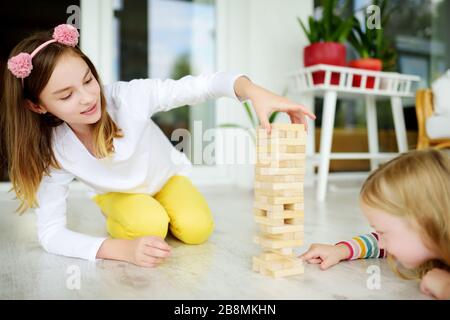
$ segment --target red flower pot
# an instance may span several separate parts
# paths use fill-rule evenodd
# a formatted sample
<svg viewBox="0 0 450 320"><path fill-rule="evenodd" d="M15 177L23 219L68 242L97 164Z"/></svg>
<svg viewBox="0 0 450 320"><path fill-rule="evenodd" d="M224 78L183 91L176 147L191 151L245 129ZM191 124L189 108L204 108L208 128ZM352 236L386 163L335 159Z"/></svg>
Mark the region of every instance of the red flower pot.
<svg viewBox="0 0 450 320"><path fill-rule="evenodd" d="M346 48L343 44L334 42L320 42L318 43L314 43L304 48L304 66L307 67L314 65L323 64L341 66L346 66ZM314 84L320 84L324 83L325 73L324 71L313 72L313 80ZM331 80L331 84L339 85L340 73L332 73Z"/></svg>
<svg viewBox="0 0 450 320"><path fill-rule="evenodd" d="M368 70L377 71L381 71L382 69L382 62L380 59L368 58L362 58L364 59L359 59L350 61L349 66L349 67ZM367 77L366 86L366 88L373 89L374 87L375 78L373 77ZM353 87L360 87L361 83L361 76L355 75L353 78L353 84L352 82Z"/></svg>

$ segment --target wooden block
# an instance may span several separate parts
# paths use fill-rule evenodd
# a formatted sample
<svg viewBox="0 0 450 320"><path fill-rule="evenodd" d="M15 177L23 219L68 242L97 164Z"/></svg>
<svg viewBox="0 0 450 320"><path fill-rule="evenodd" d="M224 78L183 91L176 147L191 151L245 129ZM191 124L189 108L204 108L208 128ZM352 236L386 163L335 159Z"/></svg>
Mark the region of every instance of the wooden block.
<svg viewBox="0 0 450 320"><path fill-rule="evenodd" d="M259 196L280 197L301 197L304 195L303 190L271 190L259 189L255 189L254 194L255 196Z"/></svg>
<svg viewBox="0 0 450 320"><path fill-rule="evenodd" d="M285 219L280 218L278 219L270 219L264 216L256 216L255 214L254 219L254 221L257 223L264 225L275 226L281 226L285 224Z"/></svg>
<svg viewBox="0 0 450 320"><path fill-rule="evenodd" d="M304 199L303 200L303 196L295 197L280 197L260 196L255 196L255 201L256 201L260 203L272 205L282 204L286 204L303 203Z"/></svg>
<svg viewBox="0 0 450 320"><path fill-rule="evenodd" d="M305 161L306 157L306 153L290 153L274 152L270 153L266 152L259 152L261 153L257 153L257 163L268 163L276 161L295 160L300 160Z"/></svg>
<svg viewBox="0 0 450 320"><path fill-rule="evenodd" d="M276 240L302 240L303 242L304 236L304 232L302 231L298 231L300 232L283 233L279 234L265 234L268 238Z"/></svg>
<svg viewBox="0 0 450 320"><path fill-rule="evenodd" d="M258 257L262 260L267 261L271 261L275 260L280 259L280 256L283 257L291 259L299 259L293 254L282 254L278 252L280 250L278 249L271 249L273 250L263 251Z"/></svg>
<svg viewBox="0 0 450 320"><path fill-rule="evenodd" d="M256 162L255 166L257 167L266 168L303 168L305 167L305 161L303 160L282 160L278 161L276 160L272 160L274 161L260 162L261 161Z"/></svg>
<svg viewBox="0 0 450 320"><path fill-rule="evenodd" d="M254 208L253 210L255 221L262 224L271 225L295 224L302 224L304 221L304 215L303 211L298 210L298 211L287 210L281 211L275 212L277 211L271 211Z"/></svg>
<svg viewBox="0 0 450 320"><path fill-rule="evenodd" d="M298 218L294 218L284 219L284 223L287 224L296 225L300 224L304 224L304 217L296 217Z"/></svg>
<svg viewBox="0 0 450 320"><path fill-rule="evenodd" d="M299 135L298 137L298 132L294 131L284 131L285 133L285 137L289 139L294 139L300 137ZM302 134L302 133L303 132L299 133ZM281 132L283 132L282 130Z"/></svg>
<svg viewBox="0 0 450 320"><path fill-rule="evenodd" d="M260 139L262 138L257 139L257 145L261 147L270 146L272 147L271 151L272 149L273 151L276 146L305 146L306 144L306 137L292 138L278 138L280 137L274 138L270 137L266 139Z"/></svg>
<svg viewBox="0 0 450 320"><path fill-rule="evenodd" d="M253 213L256 219L256 217L262 217L266 218L267 216L267 210L265 210L257 208L253 208Z"/></svg>
<svg viewBox="0 0 450 320"><path fill-rule="evenodd" d="M303 212L304 208L304 204L302 201L301 203L297 203L285 204L284 207L285 210L292 210L296 211L297 210L302 210Z"/></svg>
<svg viewBox="0 0 450 320"><path fill-rule="evenodd" d="M277 234L261 233L259 234L262 236L268 239L277 240L299 240L303 241L304 239L304 232L302 231L296 231L298 232L281 233ZM283 246L286 247L288 246Z"/></svg>
<svg viewBox="0 0 450 320"><path fill-rule="evenodd" d="M290 247L294 247L301 246L303 243L303 239L285 240L275 239L267 237L267 236L258 235L254 237L254 241L255 243L260 245L265 248L270 249L276 249Z"/></svg>
<svg viewBox="0 0 450 320"><path fill-rule="evenodd" d="M285 210L282 205L266 206L270 209L262 209L260 208L265 206L261 205L253 208L253 212L255 216L262 217L266 217L269 219L301 219L303 220L304 215L304 211L302 210ZM297 222L292 222L293 225Z"/></svg>
<svg viewBox="0 0 450 320"><path fill-rule="evenodd" d="M275 176L277 175L270 176L256 175L255 177L255 181L260 182L278 183L299 182L303 182L304 180L304 176L302 175L285 175Z"/></svg>
<svg viewBox="0 0 450 320"><path fill-rule="evenodd" d="M304 186L303 182L289 182L271 183L255 181L254 186L257 189L279 190L303 190Z"/></svg>
<svg viewBox="0 0 450 320"><path fill-rule="evenodd" d="M261 225L261 232L269 234L278 234L293 233L302 232L303 230L303 225L291 225L273 226Z"/></svg>
<svg viewBox="0 0 450 320"><path fill-rule="evenodd" d="M305 126L304 124L283 123L282 123L272 123L271 125L271 129L274 130L281 130L296 131L300 131L306 133Z"/></svg>
<svg viewBox="0 0 450 320"><path fill-rule="evenodd" d="M271 271L275 271L293 268L299 266L288 258L285 259L279 258L274 260L266 261L262 260L262 266L266 268Z"/></svg>
<svg viewBox="0 0 450 320"><path fill-rule="evenodd" d="M268 219L280 219L278 218L287 219L302 219L303 221L304 215L304 211L302 210L291 210L275 211L271 211L267 210L265 214L266 215Z"/></svg>
<svg viewBox="0 0 450 320"><path fill-rule="evenodd" d="M294 257L294 252L292 247L290 247L288 248L270 249L270 252L282 255L289 256L290 256Z"/></svg>
<svg viewBox="0 0 450 320"><path fill-rule="evenodd" d="M305 173L305 169L304 167L296 168L281 168L261 167L257 167L256 165L255 170L255 174L258 175L304 175Z"/></svg>
<svg viewBox="0 0 450 320"><path fill-rule="evenodd" d="M265 203L255 200L253 204L254 208L256 208L262 210L274 212L278 212L283 211L285 207L282 205L281 204L273 205L266 203Z"/></svg>
<svg viewBox="0 0 450 320"><path fill-rule="evenodd" d="M298 267L302 266L304 262L298 258L291 256L282 255L274 253L264 253L258 256L254 256L253 259L260 267L266 268L272 271L289 268Z"/></svg>
<svg viewBox="0 0 450 320"><path fill-rule="evenodd" d="M276 129L271 131L271 132L269 135L265 129L257 129L256 132L257 139L285 138L287 138L287 131L285 130L278 130Z"/></svg>
<svg viewBox="0 0 450 320"><path fill-rule="evenodd" d="M288 257L282 255L272 254L264 254L260 256L253 257L253 269L258 272L275 277L280 277L301 274L304 272L303 263L300 259L296 258Z"/></svg>
<svg viewBox="0 0 450 320"><path fill-rule="evenodd" d="M306 146L304 145L282 145L278 144L270 145L272 144L265 145L261 145L257 144L256 147L256 152L259 154L264 153L268 154L279 153L303 154L306 152Z"/></svg>

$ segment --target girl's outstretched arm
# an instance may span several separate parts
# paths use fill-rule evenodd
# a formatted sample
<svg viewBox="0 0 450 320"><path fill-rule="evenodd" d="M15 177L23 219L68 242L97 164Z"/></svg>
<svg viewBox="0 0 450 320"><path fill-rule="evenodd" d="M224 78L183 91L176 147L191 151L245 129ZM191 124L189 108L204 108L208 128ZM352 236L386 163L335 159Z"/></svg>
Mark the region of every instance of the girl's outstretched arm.
<svg viewBox="0 0 450 320"><path fill-rule="evenodd" d="M338 263L344 260L350 260L372 258L386 258L386 251L380 247L379 240L379 235L374 232L372 233L352 238L351 240L338 242L336 245L320 244L313 244L300 258L312 264L320 264L321 269L325 270Z"/></svg>
<svg viewBox="0 0 450 320"><path fill-rule="evenodd" d="M229 72L216 72L212 74L201 74L197 76L188 75L178 80L168 79L135 79L128 82L120 81L105 86L105 91L111 96L115 103L116 107L123 108L138 119L149 119L154 113L168 111L175 108L186 105L194 105L202 103L206 101L223 97L227 97L239 101L234 90L234 82L243 75Z"/></svg>
<svg viewBox="0 0 450 320"><path fill-rule="evenodd" d="M304 124L307 130L306 116L313 120L317 117L304 106L294 102L282 96L277 95L268 90L253 83L246 76L242 76L236 79L234 86L235 91L240 100L250 99L257 115L261 123L262 127L266 129L269 134L271 130L271 126L268 118L273 112L277 111L284 112L288 114L292 123Z"/></svg>

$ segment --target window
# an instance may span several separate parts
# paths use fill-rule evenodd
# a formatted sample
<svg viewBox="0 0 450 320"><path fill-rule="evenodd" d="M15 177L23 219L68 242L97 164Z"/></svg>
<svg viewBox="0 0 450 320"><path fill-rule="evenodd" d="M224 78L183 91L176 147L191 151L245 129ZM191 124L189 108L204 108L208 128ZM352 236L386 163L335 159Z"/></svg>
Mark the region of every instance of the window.
<svg viewBox="0 0 450 320"><path fill-rule="evenodd" d="M136 0L134 1L116 1L115 5L116 47L116 63L115 70L117 79L127 81L138 78L178 79L186 75L197 75L201 73L213 73L216 69L215 34L216 24L215 0L194 0L190 1L172 0ZM214 115L214 101L209 101L197 106L185 106L154 115L153 119L170 140L174 129L187 129L191 134L191 139L195 141L197 135L202 135L203 131L215 126ZM194 150L183 150L190 158ZM191 142L191 148L201 146ZM182 141L171 141L175 145Z"/></svg>

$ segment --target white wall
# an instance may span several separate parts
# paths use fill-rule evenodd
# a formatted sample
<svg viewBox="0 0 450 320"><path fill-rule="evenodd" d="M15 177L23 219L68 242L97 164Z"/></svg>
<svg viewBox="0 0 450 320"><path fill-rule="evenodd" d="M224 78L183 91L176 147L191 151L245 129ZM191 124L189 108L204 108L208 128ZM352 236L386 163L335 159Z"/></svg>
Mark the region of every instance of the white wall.
<svg viewBox="0 0 450 320"><path fill-rule="evenodd" d="M117 80L114 75L113 62L114 43L113 42L113 0L81 0L80 4L81 10L81 24L80 26L81 48L86 55L90 58L99 73L104 85Z"/></svg>
<svg viewBox="0 0 450 320"><path fill-rule="evenodd" d="M217 0L218 24L218 69L246 73L256 83L278 94L282 94L286 85L284 76L289 70L301 68L303 59L303 48L308 42L297 22L297 16L303 20L313 13L313 0ZM231 122L249 125L245 112L240 104L227 99L220 99L218 103L216 114L218 123ZM233 182L240 186L251 187L253 183L253 166L235 165L229 168ZM225 148L234 147L228 144ZM245 139L243 131L241 138Z"/></svg>

